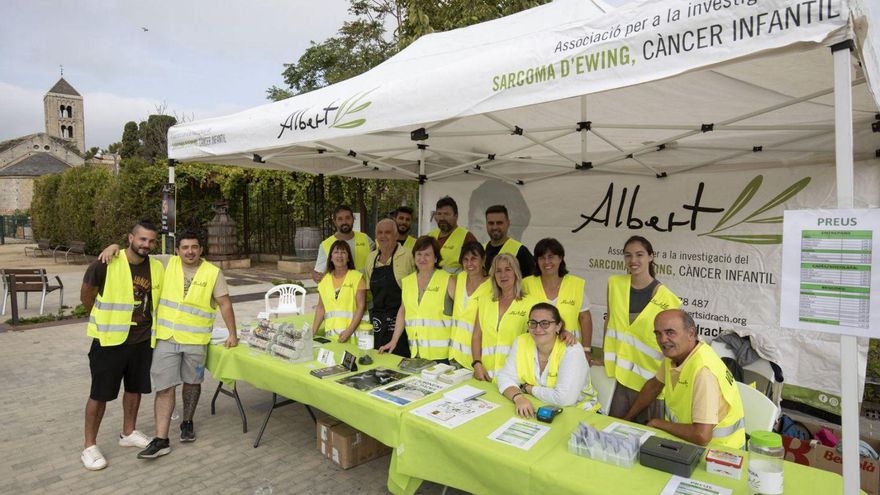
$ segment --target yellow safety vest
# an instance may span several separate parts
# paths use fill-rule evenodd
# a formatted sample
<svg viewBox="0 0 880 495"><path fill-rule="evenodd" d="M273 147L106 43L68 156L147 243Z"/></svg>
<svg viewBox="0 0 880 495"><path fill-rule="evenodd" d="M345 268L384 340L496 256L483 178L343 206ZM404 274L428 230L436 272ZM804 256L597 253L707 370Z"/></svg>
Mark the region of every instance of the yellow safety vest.
<svg viewBox="0 0 880 495"><path fill-rule="evenodd" d="M481 284L477 288L469 297L466 306L464 300L466 288L467 272L458 272L453 310L450 357L466 368L472 369L472 355L471 348L473 329L479 303L483 298L492 296L491 280L487 279Z"/></svg>
<svg viewBox="0 0 880 495"><path fill-rule="evenodd" d="M535 341L529 333L518 336L517 341L517 351L516 360L518 378L521 384L538 385L538 373L534 363L537 350ZM548 368L547 388L555 388L557 382L559 369L566 350L565 344L557 338L547 364ZM577 407L590 411L594 411L600 408L597 394L591 384L590 376L588 371L585 386L580 395Z"/></svg>
<svg viewBox="0 0 880 495"><path fill-rule="evenodd" d="M579 319L580 309L583 305L583 299L585 280L579 277L567 273L563 278L558 293L555 305L559 311L563 321L563 329L573 333L580 342L581 336ZM523 290L539 302L549 302L539 275L526 277L523 281Z"/></svg>
<svg viewBox="0 0 880 495"><path fill-rule="evenodd" d="M359 271L348 269L337 295L334 285L332 273L328 273L323 277L318 286L318 291L325 310L323 321L323 326L326 337L332 340L338 340L339 335L347 330L353 319L357 304L356 297L358 286L364 275ZM373 330L365 311L356 330Z"/></svg>
<svg viewBox="0 0 880 495"><path fill-rule="evenodd" d="M124 251L120 251L111 261L107 268L103 293L98 294L94 305L90 313L89 322L87 326L87 336L98 339L101 347L114 346L123 344L127 338L130 327L134 324L131 317L135 305L131 272L127 258ZM150 264L151 282L151 298L153 319L151 330L151 346L155 348L156 334L156 309L159 302L162 285L164 269L161 262L152 258L147 258Z"/></svg>
<svg viewBox="0 0 880 495"><path fill-rule="evenodd" d="M490 296L481 298L478 311L478 316L482 334L481 349L481 360L484 367L493 379L499 370L503 367L515 339L527 331L528 315L535 301L529 297L524 295L522 299L513 301L499 322L499 302Z"/></svg>
<svg viewBox="0 0 880 495"><path fill-rule="evenodd" d="M164 284L157 313L157 340L167 340L173 337L176 343L184 344L207 345L210 341L216 309L211 306L214 287L221 269L203 259L184 297L184 276L181 257L173 255L168 262L164 277Z"/></svg>
<svg viewBox="0 0 880 495"><path fill-rule="evenodd" d="M698 373L703 367L708 368L718 382L723 399L729 406L727 414L713 429L713 438L709 444L741 450L745 445L745 433L744 410L740 395L732 374L710 346L699 342L682 369L677 383L673 386L671 376L672 363L670 359L665 359L665 381L664 392L667 419L675 423L692 424L693 386Z"/></svg>
<svg viewBox="0 0 880 495"><path fill-rule="evenodd" d="M455 273L461 270L462 266L459 262L460 254L468 231L461 226L457 226L447 238L440 251L441 254L440 267L451 273ZM428 235L438 240L440 236L440 229L434 229Z"/></svg>
<svg viewBox="0 0 880 495"><path fill-rule="evenodd" d="M407 236L407 237L403 244L403 247L411 252L415 245L415 243L417 239L415 237L411 236Z"/></svg>
<svg viewBox="0 0 880 495"><path fill-rule="evenodd" d="M632 323L629 322L629 298L631 283L631 275L612 275L608 280L608 322L604 340L604 357L606 373L610 377L615 377L619 383L633 390L639 391L647 381L655 375L664 357L654 337L654 320L657 314L664 310L680 308L681 302L665 285L660 285L649 303Z"/></svg>
<svg viewBox="0 0 880 495"><path fill-rule="evenodd" d="M450 274L442 270L434 271L419 302L418 272L411 273L402 279L402 300L405 310L405 326L411 352L413 356L431 360L445 360L449 358L450 350L450 339L452 323L449 317L444 314L445 301Z"/></svg>
<svg viewBox="0 0 880 495"><path fill-rule="evenodd" d="M371 252L369 239L367 235L361 232L355 231L354 234L354 243L355 247L353 255L353 261L356 269L362 271L366 265L366 261L369 254ZM324 240L321 245L329 260L331 254L330 249L333 243L338 240L334 235L332 235Z"/></svg>
<svg viewBox="0 0 880 495"><path fill-rule="evenodd" d="M522 245L523 244L509 237L502 246L498 254L504 254L502 253L510 254L515 257L519 250ZM488 242L484 244L484 249L487 249L490 243Z"/></svg>

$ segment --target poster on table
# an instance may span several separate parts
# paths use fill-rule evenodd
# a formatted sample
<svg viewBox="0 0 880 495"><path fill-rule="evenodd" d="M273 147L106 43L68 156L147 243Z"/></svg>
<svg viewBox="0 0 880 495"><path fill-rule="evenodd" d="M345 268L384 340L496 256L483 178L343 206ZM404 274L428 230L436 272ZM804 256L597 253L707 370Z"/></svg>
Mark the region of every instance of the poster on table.
<svg viewBox="0 0 880 495"><path fill-rule="evenodd" d="M781 325L785 327L864 337L876 337L880 324L880 298L877 293L880 286L880 270L872 270L873 261L880 250L880 209L786 210L784 217L783 265L782 274Z"/></svg>
<svg viewBox="0 0 880 495"><path fill-rule="evenodd" d="M538 240L549 236L557 239L565 246L568 271L584 278L592 306L593 346L602 346L608 276L627 273L623 255L624 244L633 234L647 238L655 249L656 278L672 290L695 319L701 339L710 341L726 330L749 336L760 355L781 365L786 384L822 391L802 400L839 393L839 344L836 336L781 327L779 321L784 210L834 206L835 200L835 170L831 164L760 170L740 170L677 174L661 178L589 173L546 180L520 186L495 180L428 181L425 186L423 223L431 226L428 216L438 198L450 194L459 204L459 224L468 226L481 242L487 241L484 213L488 205L505 204L511 213L510 235L533 249ZM856 164L856 205L877 205L880 172L874 167ZM860 344L860 374L864 377L867 343Z"/></svg>

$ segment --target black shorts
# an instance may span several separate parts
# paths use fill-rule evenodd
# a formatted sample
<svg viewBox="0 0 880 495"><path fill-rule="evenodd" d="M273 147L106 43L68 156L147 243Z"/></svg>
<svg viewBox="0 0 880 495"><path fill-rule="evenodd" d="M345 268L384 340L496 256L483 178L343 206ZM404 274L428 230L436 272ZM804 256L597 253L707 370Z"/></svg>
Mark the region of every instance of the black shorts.
<svg viewBox="0 0 880 495"><path fill-rule="evenodd" d="M92 381L90 395L91 399L104 402L115 400L119 394L120 383L124 381L125 392L146 394L151 392L150 370L152 361L152 349L149 340L135 344L126 344L114 346L102 347L97 339L94 339L88 354Z"/></svg>

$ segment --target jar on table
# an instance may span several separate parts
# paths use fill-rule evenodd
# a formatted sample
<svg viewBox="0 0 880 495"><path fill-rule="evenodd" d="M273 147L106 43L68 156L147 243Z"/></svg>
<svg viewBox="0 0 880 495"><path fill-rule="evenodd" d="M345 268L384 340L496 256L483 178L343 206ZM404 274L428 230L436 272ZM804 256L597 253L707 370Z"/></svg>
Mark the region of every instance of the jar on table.
<svg viewBox="0 0 880 495"><path fill-rule="evenodd" d="M782 445L781 435L771 432L765 431L753 431L748 442L749 459L748 466L749 495L782 495L784 483L783 469L784 449Z"/></svg>

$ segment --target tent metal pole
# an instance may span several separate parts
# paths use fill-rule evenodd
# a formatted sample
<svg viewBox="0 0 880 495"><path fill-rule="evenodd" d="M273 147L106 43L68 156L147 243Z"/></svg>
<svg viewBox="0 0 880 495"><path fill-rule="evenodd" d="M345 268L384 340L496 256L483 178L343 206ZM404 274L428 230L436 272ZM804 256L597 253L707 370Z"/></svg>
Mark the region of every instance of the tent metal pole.
<svg viewBox="0 0 880 495"><path fill-rule="evenodd" d="M588 161L587 158L588 149L587 144L587 130L580 131L581 151L581 156L580 158L582 163ZM587 95L582 95L580 98L580 122L587 122Z"/></svg>
<svg viewBox="0 0 880 495"><path fill-rule="evenodd" d="M176 184L174 187L174 218L175 232L169 232L167 237L169 238L170 242L166 242L163 251L167 254L174 254L174 248L176 245L177 208L178 209L177 203ZM177 161L173 159L168 159L168 183L173 185L175 184L176 172L175 166Z"/></svg>
<svg viewBox="0 0 880 495"><path fill-rule="evenodd" d="M419 149L419 186L418 190L419 198L419 236L423 235L428 232L427 228L430 224L430 219L426 217L427 211L425 207L425 176L426 166L425 161L426 151L423 147Z"/></svg>
<svg viewBox="0 0 880 495"><path fill-rule="evenodd" d="M574 128L568 131L564 131L561 135L552 136L549 138L542 140L531 135L531 132L527 132L518 127L508 123L491 113L484 114L484 116L509 129L511 132L519 134L523 137L531 141L536 145L540 146L550 151L577 166L577 163L556 147L548 144L550 141L578 131Z"/></svg>
<svg viewBox="0 0 880 495"><path fill-rule="evenodd" d="M364 154L367 161L374 162L375 164L384 166L392 170L397 172L406 177L413 179L417 178L416 174L409 171L382 161L382 159L377 157ZM326 148L345 153L349 153L350 151L337 146L322 142L315 142L320 146L326 147ZM338 157L348 161L359 162L363 162L363 159L359 159L354 156L345 155Z"/></svg>
<svg viewBox="0 0 880 495"><path fill-rule="evenodd" d="M833 59L834 84L835 132L835 151L837 194L837 208L842 209L852 208L854 189L853 155L851 53L853 42L849 40L831 47ZM841 384L842 400L843 468L844 495L858 494L860 487L859 454L859 419L858 346L857 337L850 335L840 335Z"/></svg>

